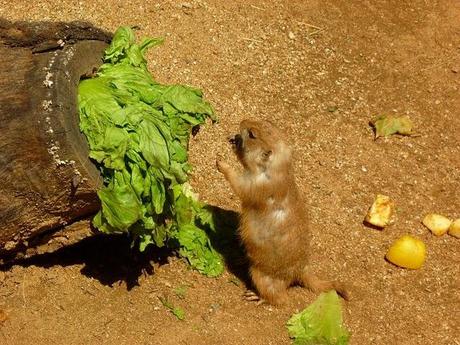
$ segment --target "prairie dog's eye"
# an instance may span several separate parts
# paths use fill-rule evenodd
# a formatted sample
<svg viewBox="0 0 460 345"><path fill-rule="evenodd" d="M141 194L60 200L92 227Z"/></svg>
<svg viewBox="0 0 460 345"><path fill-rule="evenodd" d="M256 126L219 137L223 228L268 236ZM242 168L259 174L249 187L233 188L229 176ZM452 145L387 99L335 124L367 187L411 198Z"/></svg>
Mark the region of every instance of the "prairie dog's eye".
<svg viewBox="0 0 460 345"><path fill-rule="evenodd" d="M257 138L256 137L251 129L248 129L248 134L249 138L253 139Z"/></svg>

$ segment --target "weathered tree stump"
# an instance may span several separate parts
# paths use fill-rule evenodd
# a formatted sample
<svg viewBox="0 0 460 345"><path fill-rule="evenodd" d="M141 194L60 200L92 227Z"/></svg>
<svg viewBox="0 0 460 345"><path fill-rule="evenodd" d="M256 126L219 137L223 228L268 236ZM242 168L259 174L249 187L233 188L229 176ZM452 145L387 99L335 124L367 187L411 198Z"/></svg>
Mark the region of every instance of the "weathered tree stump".
<svg viewBox="0 0 460 345"><path fill-rule="evenodd" d="M102 53L110 39L111 35L84 23L16 23L0 20L0 53L2 64L0 71L0 262L19 255L29 255L40 250L36 247L54 238L55 246L63 245L85 236L90 232L88 218L98 210L99 206L96 190L101 183L98 170L88 158L88 149L85 137L80 132L78 125L77 86L81 76L91 72L101 64Z"/></svg>

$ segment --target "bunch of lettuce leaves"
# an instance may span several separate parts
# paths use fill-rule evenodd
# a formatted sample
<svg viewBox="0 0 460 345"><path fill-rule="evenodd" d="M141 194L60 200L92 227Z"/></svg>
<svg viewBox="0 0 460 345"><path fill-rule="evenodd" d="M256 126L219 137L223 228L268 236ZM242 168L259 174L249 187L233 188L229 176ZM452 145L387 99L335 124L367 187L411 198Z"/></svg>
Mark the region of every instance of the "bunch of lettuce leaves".
<svg viewBox="0 0 460 345"><path fill-rule="evenodd" d="M215 121L211 105L203 100L201 91L191 87L179 85L163 85L155 81L149 72L144 54L148 48L161 44L164 40L156 38L147 38L137 45L133 29L121 26L116 32L110 45L106 50L103 59L104 63L93 78L82 80L79 85L79 102L80 128L87 138L90 150L89 156L96 161L103 177L104 185L98 192L102 208L93 220L94 226L105 233L128 232L142 252L151 243L159 247L166 246L176 249L192 266L208 276L218 276L223 270L223 260L210 243L210 232L216 232L211 209L197 199L187 182L190 166L187 152L189 137L193 127L203 124L208 117Z"/></svg>
<svg viewBox="0 0 460 345"><path fill-rule="evenodd" d="M349 334L342 324L342 312L339 298L335 290L330 291L322 294L309 306L304 310L299 313L293 315L287 322L287 326L290 337L294 339L293 345L344 345L348 344L349 338Z"/></svg>

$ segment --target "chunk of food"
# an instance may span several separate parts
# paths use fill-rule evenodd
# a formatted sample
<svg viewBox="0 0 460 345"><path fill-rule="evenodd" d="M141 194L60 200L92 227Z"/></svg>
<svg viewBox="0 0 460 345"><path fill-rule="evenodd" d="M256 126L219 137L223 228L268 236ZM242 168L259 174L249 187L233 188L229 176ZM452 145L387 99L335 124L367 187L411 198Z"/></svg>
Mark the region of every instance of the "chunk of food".
<svg viewBox="0 0 460 345"><path fill-rule="evenodd" d="M460 238L460 218L452 222L448 230L448 234L454 237L459 238Z"/></svg>
<svg viewBox="0 0 460 345"><path fill-rule="evenodd" d="M388 251L386 255L386 259L390 262L400 267L411 269L418 269L422 266L425 261L426 253L426 247L423 241L414 237L409 235L405 235L398 239L393 242Z"/></svg>
<svg viewBox="0 0 460 345"><path fill-rule="evenodd" d="M439 236L443 235L448 232L450 226L451 226L452 222L450 219L444 216L437 214L432 213L434 214L430 214L426 215L422 222L434 235Z"/></svg>
<svg viewBox="0 0 460 345"><path fill-rule="evenodd" d="M394 203L389 197L384 195L378 194L375 199L367 214L365 218L365 222L377 227L383 228L391 223L391 218L393 214L394 210Z"/></svg>
<svg viewBox="0 0 460 345"><path fill-rule="evenodd" d="M192 167L188 161L188 142L194 128L205 123L206 119L217 120L210 104L204 100L200 90L184 85L163 85L155 81L148 68L145 56L147 49L161 44L163 40L159 38L146 38L138 44L132 27L123 26L117 30L103 57L104 63L93 77L80 82L78 89L80 128L87 138L90 158L97 162L102 174L104 184L97 193L101 202L101 208L93 220L93 225L103 233L128 233L133 245L138 245L139 251L144 251L149 244L158 247L168 246L187 259L190 265L202 273L214 277L224 273L224 259L213 246L210 236L218 236L212 208L200 201L187 182Z"/></svg>

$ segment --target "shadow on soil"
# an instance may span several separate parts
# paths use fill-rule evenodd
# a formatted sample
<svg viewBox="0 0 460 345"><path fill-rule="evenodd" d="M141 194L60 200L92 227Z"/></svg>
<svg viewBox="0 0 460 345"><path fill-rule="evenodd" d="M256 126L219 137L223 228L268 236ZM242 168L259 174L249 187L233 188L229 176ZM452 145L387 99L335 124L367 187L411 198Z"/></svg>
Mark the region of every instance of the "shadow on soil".
<svg viewBox="0 0 460 345"><path fill-rule="evenodd" d="M252 287L249 272L249 262L239 238L238 234L239 220L239 213L213 206L211 206L215 227L217 230L215 234L210 233L210 240L213 247L223 256L227 270L234 275L245 284L248 289Z"/></svg>
<svg viewBox="0 0 460 345"><path fill-rule="evenodd" d="M25 259L20 259L1 267L0 270L10 269L11 265L48 267L57 266L69 266L79 264L85 265L80 271L84 275L98 280L105 285L111 286L116 283L125 282L128 290L139 285L138 279L142 275L154 275L154 266L168 264L168 258L175 255L174 250L150 246L142 253L131 247L131 240L125 235L111 235L97 234L68 247L62 248L52 253L41 254ZM237 234L238 222L238 213L212 206L214 221L217 229L216 233L209 233L211 244L224 258L228 270L249 287L250 283L248 272L248 262L241 246Z"/></svg>

